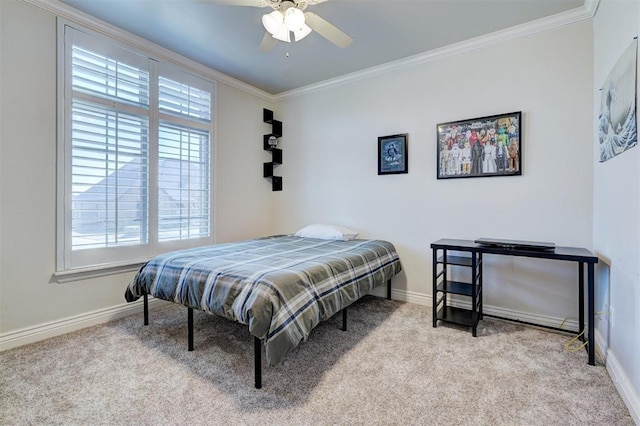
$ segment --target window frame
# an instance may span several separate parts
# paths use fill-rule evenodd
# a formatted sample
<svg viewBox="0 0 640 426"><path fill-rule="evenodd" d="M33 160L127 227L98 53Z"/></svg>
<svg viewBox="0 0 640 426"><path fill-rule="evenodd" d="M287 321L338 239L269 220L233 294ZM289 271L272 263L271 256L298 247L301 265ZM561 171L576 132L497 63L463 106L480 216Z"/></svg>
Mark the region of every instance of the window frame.
<svg viewBox="0 0 640 426"><path fill-rule="evenodd" d="M97 32L77 23L58 18L57 27L57 117L56 238L56 267L54 275L59 283L118 273L134 269L155 255L169 251L211 244L215 243L215 196L215 162L217 118L217 88L216 81L183 65L157 56L146 50L129 43L124 43L113 36ZM149 175L147 183L149 212L148 237L147 243L124 246L72 250L71 232L72 220L72 199L71 195L72 159L71 123L73 96L71 85L71 45L67 46L71 38L70 32L78 32L90 37L101 45L112 46L143 58L149 63L148 156ZM209 236L167 241L158 241L158 160L159 128L162 122L207 132L209 136L208 153L208 218ZM209 122L195 118L190 119L160 111L159 101L159 82L161 76L189 85L195 81L201 90L209 91L211 97ZM67 33L67 27L73 30ZM109 101L103 103L108 106Z"/></svg>

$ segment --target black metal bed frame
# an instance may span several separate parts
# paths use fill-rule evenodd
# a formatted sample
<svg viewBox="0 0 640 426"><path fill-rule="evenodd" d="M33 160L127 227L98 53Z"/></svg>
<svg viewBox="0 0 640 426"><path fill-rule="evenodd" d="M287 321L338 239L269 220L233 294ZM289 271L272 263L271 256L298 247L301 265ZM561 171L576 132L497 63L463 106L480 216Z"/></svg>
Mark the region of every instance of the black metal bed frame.
<svg viewBox="0 0 640 426"><path fill-rule="evenodd" d="M259 390L262 386L262 359L261 340L257 337L254 336L254 368L255 388ZM194 351L193 312L193 308L188 308L188 351ZM146 292L143 294L144 316L144 324L145 326L149 325L149 321L148 296ZM341 310L342 314L342 331L347 331L347 306ZM387 282L387 299L391 301L391 278Z"/></svg>

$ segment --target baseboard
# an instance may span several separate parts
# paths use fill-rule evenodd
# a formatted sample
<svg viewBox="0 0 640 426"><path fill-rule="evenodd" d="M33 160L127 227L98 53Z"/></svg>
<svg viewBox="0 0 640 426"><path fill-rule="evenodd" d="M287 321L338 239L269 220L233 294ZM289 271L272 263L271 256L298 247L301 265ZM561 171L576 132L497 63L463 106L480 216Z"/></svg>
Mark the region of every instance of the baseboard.
<svg viewBox="0 0 640 426"><path fill-rule="evenodd" d="M423 293L411 292L404 290L398 290L392 288L391 296L392 300L397 300L405 302L428 306L431 306L431 296L428 296ZM386 298L387 294L387 286L379 286L372 291L368 294L374 295L380 297Z"/></svg>
<svg viewBox="0 0 640 426"><path fill-rule="evenodd" d="M640 398L637 391L633 386L625 372L613 352L609 349L607 352L607 357L606 368L615 386L626 405L633 419L637 425L640 425Z"/></svg>
<svg viewBox="0 0 640 426"><path fill-rule="evenodd" d="M19 330L0 334L0 352L6 350L49 338L75 331L87 327L117 319L135 313L142 312L143 309L142 300L136 302L123 304L78 315L71 317L21 329ZM149 298L149 308L152 309L170 303L157 299Z"/></svg>

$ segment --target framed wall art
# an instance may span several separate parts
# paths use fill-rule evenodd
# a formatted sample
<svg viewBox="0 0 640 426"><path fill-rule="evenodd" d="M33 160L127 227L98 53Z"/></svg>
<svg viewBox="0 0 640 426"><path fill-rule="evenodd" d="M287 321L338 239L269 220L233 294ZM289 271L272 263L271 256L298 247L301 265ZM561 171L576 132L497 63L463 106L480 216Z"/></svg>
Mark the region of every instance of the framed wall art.
<svg viewBox="0 0 640 426"><path fill-rule="evenodd" d="M385 136L378 138L378 175L391 174L397 174L408 173L408 151L407 144L408 134L399 134L395 135Z"/></svg>
<svg viewBox="0 0 640 426"><path fill-rule="evenodd" d="M598 134L600 145L600 162L607 161L637 145L636 99L637 95L637 84L636 80L637 68L637 40L634 39L611 70L602 88L600 105Z"/></svg>
<svg viewBox="0 0 640 426"><path fill-rule="evenodd" d="M510 113L437 124L437 179L480 177L522 175L522 128L521 111Z"/></svg>

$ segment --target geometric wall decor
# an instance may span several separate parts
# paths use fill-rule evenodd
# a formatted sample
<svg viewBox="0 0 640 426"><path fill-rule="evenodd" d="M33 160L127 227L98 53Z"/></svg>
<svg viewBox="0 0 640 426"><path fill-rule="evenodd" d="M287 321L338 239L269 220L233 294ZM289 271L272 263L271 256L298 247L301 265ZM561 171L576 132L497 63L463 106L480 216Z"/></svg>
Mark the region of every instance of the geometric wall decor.
<svg viewBox="0 0 640 426"><path fill-rule="evenodd" d="M271 133L263 135L263 149L270 152L272 156L272 161L263 163L263 177L271 179L272 185L272 191L282 191L282 177L278 176L274 176L274 168L278 165L282 164L282 150L277 148L278 138L282 137L282 122L274 119L273 116L273 111L267 109L263 109L263 122L271 124Z"/></svg>

